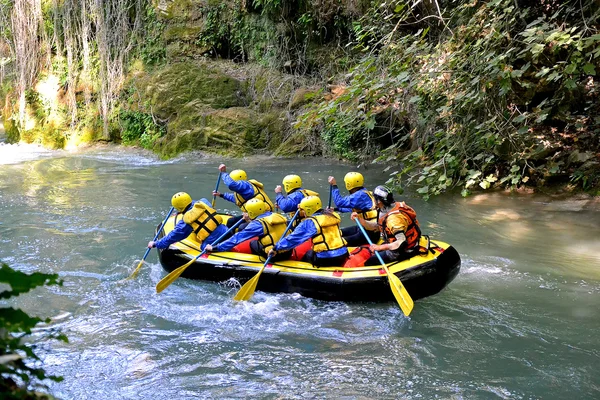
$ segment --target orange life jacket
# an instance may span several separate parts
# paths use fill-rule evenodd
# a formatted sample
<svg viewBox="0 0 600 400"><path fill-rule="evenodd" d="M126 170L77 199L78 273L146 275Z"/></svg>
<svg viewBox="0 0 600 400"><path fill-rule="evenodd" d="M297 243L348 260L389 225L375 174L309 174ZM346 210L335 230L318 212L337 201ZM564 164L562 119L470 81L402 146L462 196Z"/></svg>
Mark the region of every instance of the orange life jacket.
<svg viewBox="0 0 600 400"><path fill-rule="evenodd" d="M386 243L391 243L397 240L393 232L387 227L387 219L390 215L397 214L401 214L407 218L410 222L404 232L406 238L407 244L406 248L407 250L419 245L421 234L420 226L417 219L415 210L403 202L396 202L394 207L387 213L379 218L378 223L384 239Z"/></svg>

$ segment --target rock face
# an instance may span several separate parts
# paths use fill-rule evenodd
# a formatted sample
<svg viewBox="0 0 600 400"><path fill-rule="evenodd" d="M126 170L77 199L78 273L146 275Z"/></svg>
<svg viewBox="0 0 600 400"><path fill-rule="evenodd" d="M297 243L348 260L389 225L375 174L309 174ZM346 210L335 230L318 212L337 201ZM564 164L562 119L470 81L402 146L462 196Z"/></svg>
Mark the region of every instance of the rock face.
<svg viewBox="0 0 600 400"><path fill-rule="evenodd" d="M179 153L192 150L207 150L224 154L237 156L277 147L281 141L283 126L282 111L260 112L249 107L246 85L212 66L198 65L191 62L184 62L170 65L152 74L139 78L141 89L141 99L157 118L167 123L167 134L157 142L154 150L164 157L171 157Z"/></svg>

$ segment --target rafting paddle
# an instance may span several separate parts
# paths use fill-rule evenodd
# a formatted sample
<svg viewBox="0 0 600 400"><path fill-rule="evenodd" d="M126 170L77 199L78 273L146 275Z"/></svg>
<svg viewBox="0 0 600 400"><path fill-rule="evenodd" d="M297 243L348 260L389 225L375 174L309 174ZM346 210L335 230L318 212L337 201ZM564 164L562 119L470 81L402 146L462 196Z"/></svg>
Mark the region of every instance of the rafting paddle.
<svg viewBox="0 0 600 400"><path fill-rule="evenodd" d="M165 289L174 281L191 265L199 258L207 252L204 250L190 261L172 271L160 281L158 283L156 286L156 292L159 293ZM213 242L212 245L216 245L226 236L239 225L245 220L241 219L237 222L224 233Z"/></svg>
<svg viewBox="0 0 600 400"><path fill-rule="evenodd" d="M221 172L219 172L219 174L215 189L215 192L217 192L220 184L221 178ZM215 207L216 195L213 195L212 204L213 209Z"/></svg>
<svg viewBox="0 0 600 400"><path fill-rule="evenodd" d="M330 185L329 195L328 204L328 208L331 208L332 195L333 185Z"/></svg>
<svg viewBox="0 0 600 400"><path fill-rule="evenodd" d="M147 249L142 259L135 270L133 272L129 277L128 279L132 279L136 277L143 264L151 249L152 248L147 248ZM163 227L167 221L174 210L174 207L171 207L171 208L165 219L164 219L153 240L154 241L156 241Z"/></svg>
<svg viewBox="0 0 600 400"><path fill-rule="evenodd" d="M260 276L268 264L272 257L269 256L257 274L244 284L235 296L233 300L240 301L246 301L250 299L255 291ZM300 209L298 209L290 221L278 243L285 235L292 225L298 215Z"/></svg>
<svg viewBox="0 0 600 400"><path fill-rule="evenodd" d="M406 316L408 316L414 307L414 303L412 299L409 294L400 280L396 275L391 273L385 264L379 253L376 250L375 253L386 273L387 274L391 289L400 307ZM355 221L364 236L367 240L370 245L372 245L372 242L358 218L356 218Z"/></svg>

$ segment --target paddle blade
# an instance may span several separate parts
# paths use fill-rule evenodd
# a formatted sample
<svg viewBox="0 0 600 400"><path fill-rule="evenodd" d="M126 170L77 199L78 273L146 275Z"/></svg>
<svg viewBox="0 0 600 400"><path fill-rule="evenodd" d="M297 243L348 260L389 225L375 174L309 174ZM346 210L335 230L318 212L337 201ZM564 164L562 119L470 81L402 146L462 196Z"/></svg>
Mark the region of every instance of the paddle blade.
<svg viewBox="0 0 600 400"><path fill-rule="evenodd" d="M185 269L194 263L196 259L192 259L192 260L171 272L160 281L158 283L156 286L156 292L161 293L165 289L183 273Z"/></svg>
<svg viewBox="0 0 600 400"><path fill-rule="evenodd" d="M127 279L132 279L136 277L140 270L144 262L144 260L142 259L136 268L132 273Z"/></svg>
<svg viewBox="0 0 600 400"><path fill-rule="evenodd" d="M234 300L239 301L246 301L250 299L253 295L257 286L257 284L261 274L265 268L264 265L259 272L253 277L243 285L236 295L235 294Z"/></svg>
<svg viewBox="0 0 600 400"><path fill-rule="evenodd" d="M403 312L408 317L414 306L414 302L402 283L399 278L395 275L389 272L390 271L385 267L388 277L389 283L395 298Z"/></svg>

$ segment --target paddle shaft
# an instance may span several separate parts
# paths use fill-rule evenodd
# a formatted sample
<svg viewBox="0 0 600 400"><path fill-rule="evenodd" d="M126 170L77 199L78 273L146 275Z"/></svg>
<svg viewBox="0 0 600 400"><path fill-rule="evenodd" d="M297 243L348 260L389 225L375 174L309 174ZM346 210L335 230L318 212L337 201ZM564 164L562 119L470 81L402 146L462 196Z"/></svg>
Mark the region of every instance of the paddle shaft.
<svg viewBox="0 0 600 400"><path fill-rule="evenodd" d="M357 217L356 222L363 235L366 239L368 241L369 245L373 245L373 243L364 228L360 223L358 219ZM378 251L376 251L374 252L382 265L385 264L385 263L380 255Z"/></svg>
<svg viewBox="0 0 600 400"><path fill-rule="evenodd" d="M376 250L375 253L383 268L387 275L391 290L400 307L407 317L413 309L414 303L412 299L399 278L390 272L379 253ZM364 236L370 245L374 245L373 244L364 228L361 224L358 218L355 221Z"/></svg>
<svg viewBox="0 0 600 400"><path fill-rule="evenodd" d="M328 204L328 208L331 208L332 197L333 185L330 185L329 194Z"/></svg>
<svg viewBox="0 0 600 400"><path fill-rule="evenodd" d="M255 290L260 276L268 264L272 257L268 256L265 262L257 274L248 281L242 286L238 292L234 297L234 300L239 301L244 301L249 300L252 296ZM298 209L290 221L285 230L282 236L274 247L283 239L297 217L301 209Z"/></svg>
<svg viewBox="0 0 600 400"><path fill-rule="evenodd" d="M241 219L238 221L224 233L215 240L211 245L212 246L218 245L221 240L233 230L239 226L243 221L244 223L244 219ZM194 262L206 252L206 250L203 250L199 255L194 258Z"/></svg>
<svg viewBox="0 0 600 400"><path fill-rule="evenodd" d="M201 256L207 252L204 249L200 254L185 264L179 267L172 271L160 281L158 283L156 286L156 292L160 293L174 281L191 265ZM218 244L223 238L244 221L245 220L241 219L237 222L218 238L213 242L213 246L214 245Z"/></svg>
<svg viewBox="0 0 600 400"><path fill-rule="evenodd" d="M160 228L158 229L156 234L154 238L153 237L153 241L156 241L162 230L162 229L171 215L174 210L174 207L171 207L170 211L169 209L169 212L161 224ZM149 253L151 249L152 248L147 248L142 260L145 260Z"/></svg>
<svg viewBox="0 0 600 400"><path fill-rule="evenodd" d="M144 255L142 259L136 268L130 276L129 278L134 278L138 273L140 269L148 255L151 249L152 248L147 248ZM167 215L161 224L160 228L158 229L153 241L157 241L156 240L160 234L164 226L171 215L174 209L172 206Z"/></svg>
<svg viewBox="0 0 600 400"><path fill-rule="evenodd" d="M219 172L219 173L215 189L215 192L218 191L219 185L220 185L221 177L221 172ZM216 195L213 195L212 204L213 209L215 207Z"/></svg>

